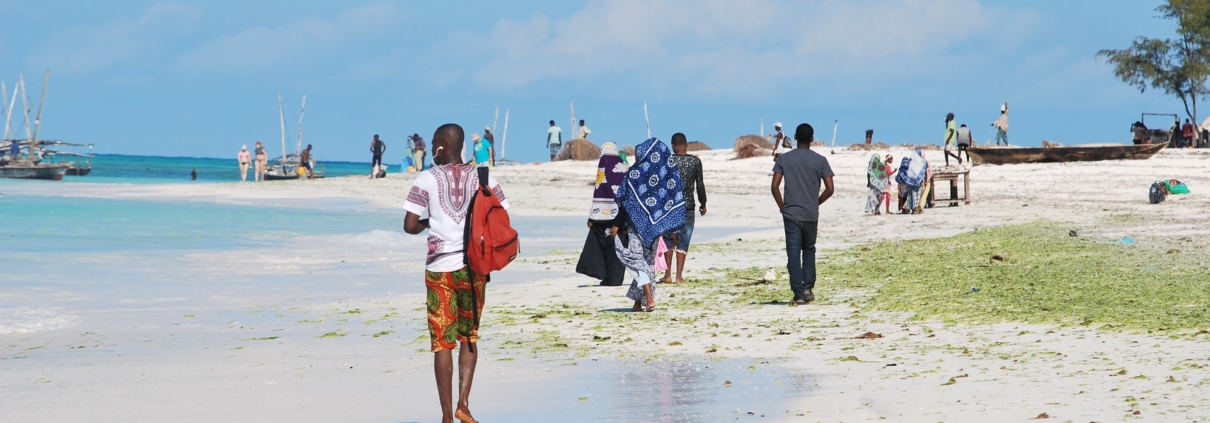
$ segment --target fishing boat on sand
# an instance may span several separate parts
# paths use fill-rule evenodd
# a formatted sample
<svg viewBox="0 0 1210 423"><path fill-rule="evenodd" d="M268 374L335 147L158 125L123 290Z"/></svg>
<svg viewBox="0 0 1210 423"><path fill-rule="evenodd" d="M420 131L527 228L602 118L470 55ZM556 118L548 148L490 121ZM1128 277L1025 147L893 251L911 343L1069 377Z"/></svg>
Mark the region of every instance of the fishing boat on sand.
<svg viewBox="0 0 1210 423"><path fill-rule="evenodd" d="M303 96L298 129L296 152L292 154L286 153L286 131L284 119L284 111L280 94L279 96L279 116L281 128L281 143L283 155L272 160L266 170L264 178L267 181L296 180L306 176L305 169L301 169L302 131L303 118L305 113L306 96ZM314 158L310 158L309 163L312 169L310 179L324 178L323 165L317 162Z"/></svg>
<svg viewBox="0 0 1210 423"><path fill-rule="evenodd" d="M973 162L978 165L987 164L999 165L1006 164L1035 163L1059 163L1083 161L1126 160L1144 160L1149 158L1165 148L1168 144L1159 144L1121 145L1114 144L1066 146L1020 147L984 147L972 146L968 151Z"/></svg>

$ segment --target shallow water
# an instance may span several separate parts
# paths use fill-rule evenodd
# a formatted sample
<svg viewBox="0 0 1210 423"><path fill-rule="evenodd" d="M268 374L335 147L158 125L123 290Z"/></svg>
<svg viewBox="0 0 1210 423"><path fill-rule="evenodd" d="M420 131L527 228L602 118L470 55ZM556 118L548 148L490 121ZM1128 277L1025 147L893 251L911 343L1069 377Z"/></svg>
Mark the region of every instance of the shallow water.
<svg viewBox="0 0 1210 423"><path fill-rule="evenodd" d="M655 361L580 360L574 365L564 365L551 368L546 364L548 375L538 377L538 381L550 385L527 391L527 395L542 393L515 408L492 408L502 404L484 403L479 399L479 419L504 422L559 421L592 422L692 422L715 421L768 421L772 418L794 416L799 411L786 408L792 399L804 397L815 383L810 376L794 371L776 361L758 360L687 361L678 359L667 359ZM506 397L495 399L501 402L508 401Z"/></svg>

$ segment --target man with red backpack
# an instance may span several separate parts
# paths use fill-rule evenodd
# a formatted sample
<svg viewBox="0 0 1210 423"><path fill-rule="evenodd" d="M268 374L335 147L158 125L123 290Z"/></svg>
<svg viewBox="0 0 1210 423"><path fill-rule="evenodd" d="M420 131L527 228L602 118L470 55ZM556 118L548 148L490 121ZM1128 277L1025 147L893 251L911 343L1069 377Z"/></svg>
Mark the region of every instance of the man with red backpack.
<svg viewBox="0 0 1210 423"><path fill-rule="evenodd" d="M504 265L489 266L479 275L471 267L484 268L482 249L499 247L492 239L503 236L497 224L502 217L504 229L511 230L505 213L508 203L497 181L488 175L486 184L480 184L480 171L468 164L464 164L461 156L465 135L462 128L455 124L445 124L437 129L432 140L433 167L418 176L407 197L404 207L406 214L404 229L409 235L429 230L425 278L427 293L427 310L437 385L444 421L455 419L465 422L473 422L468 402L476 366L479 318L482 312L488 271L497 270ZM456 409L452 403L453 349L459 346L459 395ZM516 234L513 230L510 256L497 260L507 264L516 254ZM471 209L494 211L479 216L469 216ZM475 234L488 233L473 240L468 239L473 227Z"/></svg>

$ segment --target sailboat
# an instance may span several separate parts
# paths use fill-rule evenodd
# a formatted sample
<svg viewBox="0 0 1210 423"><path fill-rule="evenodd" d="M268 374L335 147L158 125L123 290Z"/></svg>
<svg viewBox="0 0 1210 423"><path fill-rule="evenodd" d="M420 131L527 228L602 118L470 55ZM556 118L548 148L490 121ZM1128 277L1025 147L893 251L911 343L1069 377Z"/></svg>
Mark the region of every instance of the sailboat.
<svg viewBox="0 0 1210 423"><path fill-rule="evenodd" d="M286 153L286 129L284 119L284 111L281 94L279 96L279 116L281 131L281 138L282 156L272 160L266 171L264 178L269 181L280 180L296 180L305 175L305 170L300 171L299 167L302 139L302 126L305 113L306 97L303 97L298 128L296 151L292 154ZM309 162L312 168L311 179L324 178L323 165L319 163L312 157Z"/></svg>
<svg viewBox="0 0 1210 423"><path fill-rule="evenodd" d="M28 119L30 110L26 93L23 75L19 79L19 85L15 85L12 99L4 111L5 119L5 127L3 151L5 155L0 158L0 178L55 180L61 180L71 166L67 163L53 163L43 160L45 152L39 145L37 138L50 72L49 68L45 73L43 86L38 109L32 129ZM11 125L12 109L15 105L16 97L19 90L22 94L25 128L27 136L25 140L17 140L12 137ZM8 96L6 90L0 88L0 98Z"/></svg>

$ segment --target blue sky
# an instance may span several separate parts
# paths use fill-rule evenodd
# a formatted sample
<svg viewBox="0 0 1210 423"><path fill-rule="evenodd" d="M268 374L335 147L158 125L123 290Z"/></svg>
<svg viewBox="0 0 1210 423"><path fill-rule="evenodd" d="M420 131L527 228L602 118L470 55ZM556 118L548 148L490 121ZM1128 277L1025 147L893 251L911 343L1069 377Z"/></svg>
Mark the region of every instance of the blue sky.
<svg viewBox="0 0 1210 423"><path fill-rule="evenodd" d="M527 161L542 160L547 122L552 119L569 131L569 101L594 131L593 139L635 145L646 137L641 104L648 102L654 135L667 140L675 131L717 147L728 147L737 136L760 131L760 122L813 123L819 139L831 139L833 122L839 120L838 143L859 142L870 127L879 142L939 143L945 114L951 111L981 139L987 138L1001 102L1011 103L1010 138L1015 144L1128 142L1128 126L1143 112L1184 113L1179 100L1125 86L1093 55L1101 48L1125 48L1135 36L1169 37L1172 24L1154 18L1155 1L707 1L354 2L308 1L105 2L0 0L0 76L10 86L22 72L35 102L44 69L52 69L40 138L95 143L97 152L165 156L233 157L241 145L264 139L275 155L280 147L277 95L285 97L288 135L293 144L302 94L308 95L304 142L314 144L323 160L368 161L369 137L379 133L389 144L388 161L398 163L406 134L419 133L428 139L439 124L456 121L472 132L491 124L495 107L501 108L497 132L503 132L504 109L510 110L507 157Z"/></svg>

